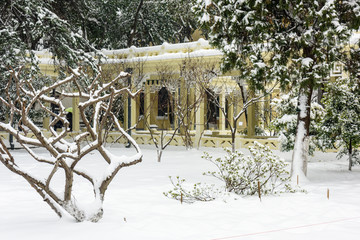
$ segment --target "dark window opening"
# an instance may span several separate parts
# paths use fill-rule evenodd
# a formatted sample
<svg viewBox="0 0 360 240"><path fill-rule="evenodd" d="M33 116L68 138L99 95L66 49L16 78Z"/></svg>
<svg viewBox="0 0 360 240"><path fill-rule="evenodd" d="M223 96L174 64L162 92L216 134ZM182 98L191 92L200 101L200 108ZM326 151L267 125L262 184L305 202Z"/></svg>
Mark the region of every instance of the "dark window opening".
<svg viewBox="0 0 360 240"><path fill-rule="evenodd" d="M158 117L164 117L164 119L169 118L170 122L170 124L173 124L173 116L171 100L168 90L164 87L162 88L161 88L158 94Z"/></svg>
<svg viewBox="0 0 360 240"><path fill-rule="evenodd" d="M215 96L215 94L211 92L212 93L207 92L207 114L206 112L207 119L206 123L207 129L211 129L212 128L217 129L218 127L219 109L218 104L219 100L219 96Z"/></svg>
<svg viewBox="0 0 360 240"><path fill-rule="evenodd" d="M142 115L144 115L145 111L145 102L144 104L145 100L145 95L142 91L139 96L139 113L140 117Z"/></svg>

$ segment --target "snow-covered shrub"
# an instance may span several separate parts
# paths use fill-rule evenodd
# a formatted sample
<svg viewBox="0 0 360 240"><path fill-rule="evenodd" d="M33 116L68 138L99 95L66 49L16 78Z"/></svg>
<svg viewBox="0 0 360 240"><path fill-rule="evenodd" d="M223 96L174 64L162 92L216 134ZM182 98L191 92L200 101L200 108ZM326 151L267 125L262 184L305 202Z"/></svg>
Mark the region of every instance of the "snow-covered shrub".
<svg viewBox="0 0 360 240"><path fill-rule="evenodd" d="M257 193L258 189L258 181L260 184L260 191L262 195L281 192L292 191L290 184L290 174L286 169L287 165L284 160L275 155L268 147L255 142L253 147L249 147L250 155L246 156L241 152L233 152L229 149L225 149L226 155L222 158L217 158L215 159L206 152L203 158L215 164L219 171L211 171L204 173L204 175L216 177L225 183L225 187L226 191L244 195L253 195Z"/></svg>
<svg viewBox="0 0 360 240"><path fill-rule="evenodd" d="M217 167L217 171L209 171L202 174L214 177L224 182L225 184L224 188L226 192L231 192L240 195L253 195L258 193L258 184L260 184L260 191L261 195L274 194L295 191L290 184L290 174L287 168L287 163L282 159L274 154L268 147L256 142L253 147L249 147L250 155L244 155L244 153L236 151L233 153L231 149L225 149L226 155L215 159L207 152L201 157L211 162ZM189 190L184 187L185 180L178 177L176 184L171 179L174 189L165 193L165 196L179 200L182 198L183 202L205 201L209 201L213 200L220 195L223 190L214 187L214 185L209 185L198 183L193 185L193 189Z"/></svg>
<svg viewBox="0 0 360 240"><path fill-rule="evenodd" d="M196 201L203 201L205 202L215 200L218 196L222 194L221 190L215 188L215 185L210 185L199 183L194 183L191 189L190 185L188 190L186 187L185 179L181 179L178 175L176 178L176 182L175 183L171 177L169 177L171 182L174 187L174 189L167 192L164 192L164 195L170 198L172 198L176 200L188 203L192 203Z"/></svg>

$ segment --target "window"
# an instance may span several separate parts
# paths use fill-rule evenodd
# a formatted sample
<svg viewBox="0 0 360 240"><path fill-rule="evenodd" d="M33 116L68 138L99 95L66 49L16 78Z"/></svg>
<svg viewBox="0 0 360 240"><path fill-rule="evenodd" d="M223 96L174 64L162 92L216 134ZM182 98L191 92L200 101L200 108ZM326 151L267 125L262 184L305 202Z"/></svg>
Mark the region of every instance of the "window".
<svg viewBox="0 0 360 240"><path fill-rule="evenodd" d="M142 91L139 96L139 113L140 117L142 115L144 115L145 111L145 103L144 105L145 100L145 96L143 95L145 95Z"/></svg>
<svg viewBox="0 0 360 240"><path fill-rule="evenodd" d="M167 117L170 111L170 97L168 92L166 88L164 87L162 88L161 88L158 94L158 116L160 116Z"/></svg>
<svg viewBox="0 0 360 240"><path fill-rule="evenodd" d="M218 125L219 112L219 108L217 103L219 102L219 98L217 95L215 98L215 94L210 90L209 89L206 96L207 98L207 122L206 120L207 129L211 129L212 128L216 129L218 128L217 123Z"/></svg>

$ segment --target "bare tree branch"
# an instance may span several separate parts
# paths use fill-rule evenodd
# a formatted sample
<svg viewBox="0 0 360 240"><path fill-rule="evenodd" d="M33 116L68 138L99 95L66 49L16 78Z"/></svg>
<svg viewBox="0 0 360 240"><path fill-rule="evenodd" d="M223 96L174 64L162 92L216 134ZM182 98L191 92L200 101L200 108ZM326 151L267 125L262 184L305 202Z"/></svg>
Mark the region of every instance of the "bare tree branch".
<svg viewBox="0 0 360 240"><path fill-rule="evenodd" d="M117 118L112 109L115 99L124 94L134 97L141 91L133 93L126 87L118 89L114 88L120 79L126 78L130 75L123 72L109 82L101 85L101 70L88 88L82 89L79 79L88 77L79 69L70 69L71 73L69 76L41 89L36 89L33 85L31 79L21 79L19 73L11 69L10 76L7 86L6 98L0 97L0 101L8 108L10 115L8 123L0 122L0 129L14 136L16 140L27 152L32 159L40 163L53 166L45 179L39 179L26 170L16 164L16 160L10 153L0 138L0 160L10 171L25 178L60 218L65 210L78 221L97 221L101 218L103 213L102 204L107 187L121 168L141 163L142 155L137 143L121 127ZM109 120L134 146L137 153L132 156L119 158L109 152L103 145L103 136L108 134L109 129L105 127ZM84 178L90 182L92 186L95 200L99 202L98 208L88 213L77 204L73 194L74 174ZM86 129L84 133L73 133L73 142L69 141L69 122L66 118L65 107L60 99L65 96L70 97L83 97L84 102L79 104L79 109L81 120L85 125ZM95 178L84 169L80 169L76 166L92 151L97 151L108 165L103 176ZM35 123L30 114L34 107L41 109L49 116L53 118L49 123L50 137L45 134ZM63 174L64 180L62 195L58 195L51 187L56 174ZM32 150L31 146L40 147L48 152L50 156L44 156ZM64 127L60 133L53 129L57 121L63 122ZM57 89L70 89L70 91L63 90L58 97L49 95ZM87 117L86 111L96 108L92 118ZM58 107L58 112L53 112L51 105ZM17 129L13 126L14 120L20 125ZM8 89L16 90L11 95ZM62 169L61 173L57 169Z"/></svg>

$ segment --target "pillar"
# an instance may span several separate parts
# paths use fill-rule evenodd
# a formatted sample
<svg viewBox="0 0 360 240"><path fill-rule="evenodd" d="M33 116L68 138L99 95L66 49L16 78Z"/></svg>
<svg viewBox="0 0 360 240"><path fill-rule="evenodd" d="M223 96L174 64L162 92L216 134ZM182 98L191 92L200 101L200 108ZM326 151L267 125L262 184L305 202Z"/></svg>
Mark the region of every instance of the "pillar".
<svg viewBox="0 0 360 240"><path fill-rule="evenodd" d="M72 115L72 128L73 132L79 132L80 130L80 114L78 106L80 101L80 98L78 97L74 97L72 100L72 106L73 110Z"/></svg>
<svg viewBox="0 0 360 240"><path fill-rule="evenodd" d="M129 127L129 110L128 112L129 108L129 97L127 97L124 102L124 122L123 126L124 130L127 130Z"/></svg>
<svg viewBox="0 0 360 240"><path fill-rule="evenodd" d="M188 95L187 97L188 92L185 84L185 80L182 78L179 80L181 81L179 95L179 101L178 103L181 107L181 109L185 109L187 104L186 102ZM187 117L186 117L182 120L183 122L180 126L180 134L185 134L185 130L184 125L188 123L187 121Z"/></svg>
<svg viewBox="0 0 360 240"><path fill-rule="evenodd" d="M255 127L256 123L255 114L255 104L251 104L247 109L248 122L247 127L247 136L249 136L250 137L255 136Z"/></svg>
<svg viewBox="0 0 360 240"><path fill-rule="evenodd" d="M191 124L189 129L192 130L194 130L195 122L195 112L196 106L194 106L189 113L190 114L189 117L189 122L190 120L189 124ZM190 90L190 95L189 104L194 105L197 98L194 87L191 87Z"/></svg>
<svg viewBox="0 0 360 240"><path fill-rule="evenodd" d="M47 130L51 130L49 129L50 119L50 115L47 115L47 116L43 118L43 128ZM45 106L48 107L51 105L49 103L45 103Z"/></svg>
<svg viewBox="0 0 360 240"><path fill-rule="evenodd" d="M230 100L228 104L228 118L230 123L233 128L234 126L233 127L234 122L233 120L234 118L234 110L236 99L235 99L233 94L231 94L229 98L231 98L228 100Z"/></svg>
<svg viewBox="0 0 360 240"><path fill-rule="evenodd" d="M195 140L195 147L199 148L201 145L200 139L204 131L204 126L205 104L204 98L202 98L199 104L199 106L195 114L196 129ZM195 97L199 97L201 94L199 89L197 87L195 90Z"/></svg>
<svg viewBox="0 0 360 240"><path fill-rule="evenodd" d="M226 116L224 115L223 111L220 110L219 113L219 130L225 130L225 125L226 119L225 121ZM219 100L221 107L222 108L226 110L226 98L225 93L221 93L219 97L221 98Z"/></svg>
<svg viewBox="0 0 360 240"><path fill-rule="evenodd" d="M268 128L266 127L268 127L270 122L271 122L271 111L270 100L271 98L270 93L269 95L265 96L265 101L263 105L264 105L263 109L265 117L265 120L264 127Z"/></svg>
<svg viewBox="0 0 360 240"><path fill-rule="evenodd" d="M151 96L149 83L146 83L145 88L144 105L144 126L145 130L149 130L149 127L151 123Z"/></svg>
<svg viewBox="0 0 360 240"><path fill-rule="evenodd" d="M174 129L177 129L179 126L179 122L178 122L179 120L177 114L175 114L177 104L179 103L179 89L176 89L174 95L173 94L174 98L174 103L173 107L174 117Z"/></svg>
<svg viewBox="0 0 360 240"><path fill-rule="evenodd" d="M137 122L137 103L136 98L130 98L130 125L131 125L130 127L134 126ZM131 130L134 131L136 130Z"/></svg>

